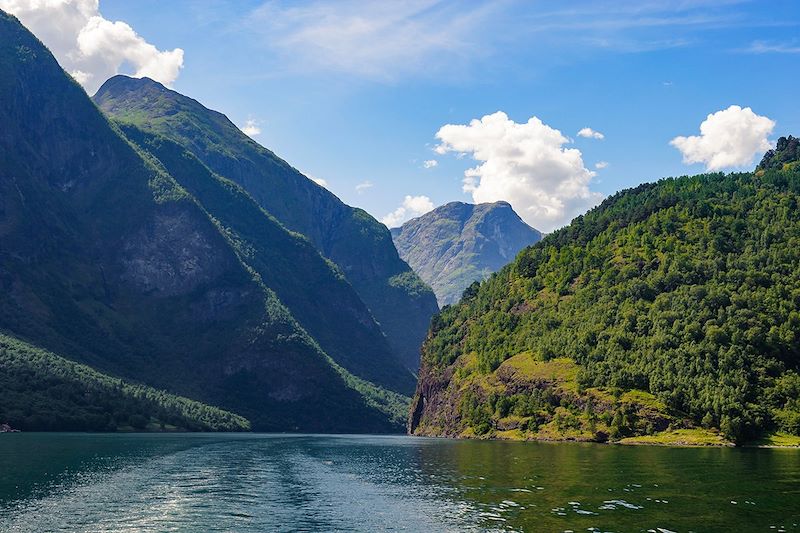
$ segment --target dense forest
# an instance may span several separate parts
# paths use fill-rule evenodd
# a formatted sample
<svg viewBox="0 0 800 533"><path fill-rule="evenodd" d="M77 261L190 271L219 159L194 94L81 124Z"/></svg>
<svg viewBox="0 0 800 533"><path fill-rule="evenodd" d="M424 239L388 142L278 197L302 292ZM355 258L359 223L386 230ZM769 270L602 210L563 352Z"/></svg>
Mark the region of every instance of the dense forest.
<svg viewBox="0 0 800 533"><path fill-rule="evenodd" d="M715 174L666 179L615 194L596 208L523 252L509 265L486 281L467 288L459 305L447 307L435 319L423 350L423 373L409 426L417 433L492 433L511 426L523 437L537 438L546 429L564 437L570 428L589 439L619 438L681 427L709 428L738 443L775 430L800 435L800 172L797 161L797 139L783 137L753 173ZM528 368L524 378L509 379L509 368Z"/></svg>
<svg viewBox="0 0 800 533"><path fill-rule="evenodd" d="M244 431L251 429L249 421L232 413L143 385L135 384L100 373L87 366L73 362L4 334L0 334L0 388L3 397L0 406L0 423L7 423L14 429L40 431Z"/></svg>

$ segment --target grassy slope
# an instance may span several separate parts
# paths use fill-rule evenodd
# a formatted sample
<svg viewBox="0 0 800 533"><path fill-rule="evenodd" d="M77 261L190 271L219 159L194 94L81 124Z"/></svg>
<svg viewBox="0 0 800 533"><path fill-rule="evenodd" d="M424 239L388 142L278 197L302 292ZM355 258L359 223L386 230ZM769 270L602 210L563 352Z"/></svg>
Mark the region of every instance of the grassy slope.
<svg viewBox="0 0 800 533"><path fill-rule="evenodd" d="M707 175L666 180L619 193L594 210L520 254L513 263L482 284L459 305L446 309L433 322L432 333L423 350L424 367L410 426L416 433L461 432L488 434L502 429L497 403L511 398L508 387L494 396L473 386L457 392L465 375L483 384L500 375L510 356L527 358L532 366L568 358L577 365L574 383L579 396L537 404L547 415L535 426L550 428L560 413L561 426L553 435L570 438L576 428L585 433L589 416L606 419L611 438L639 435L663 429L652 420L661 418L674 428L706 426L720 431L728 440L745 441L776 429L800 434L800 379L797 374L800 340L800 171L786 166L756 174ZM652 417L618 409L617 403L586 407L594 392L653 397L663 408L655 409ZM523 382L518 393L529 395L537 390L559 393L557 383Z"/></svg>
<svg viewBox="0 0 800 533"><path fill-rule="evenodd" d="M250 421L232 413L143 385L135 384L98 372L87 366L73 362L4 334L0 334L0 421L22 430L141 431L245 431L250 429Z"/></svg>

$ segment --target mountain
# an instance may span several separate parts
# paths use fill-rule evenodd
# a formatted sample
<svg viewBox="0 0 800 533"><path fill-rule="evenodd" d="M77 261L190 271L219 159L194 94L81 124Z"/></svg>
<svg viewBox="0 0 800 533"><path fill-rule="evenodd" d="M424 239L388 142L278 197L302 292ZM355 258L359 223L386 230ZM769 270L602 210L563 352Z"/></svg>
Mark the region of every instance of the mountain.
<svg viewBox="0 0 800 533"><path fill-rule="evenodd" d="M777 430L800 435L800 169L787 150L793 145L783 138L768 159L782 161L753 173L711 174L664 180L623 191L521 253L510 264L468 292L459 304L445 309L434 320L423 350L423 365L409 423L410 432L421 435L488 436L527 439L617 440L631 437L639 442L705 441L723 438L740 443Z"/></svg>
<svg viewBox="0 0 800 533"><path fill-rule="evenodd" d="M128 131L142 146L137 146L99 111L76 82L63 72L49 51L12 16L0 12L0 211L0 328L6 335L75 362L107 376L145 385L225 409L248 419L255 430L344 431L396 431L413 378L398 361L366 306L341 273L303 237L291 232L262 210L244 189L214 173L180 147L156 137ZM349 342L349 349L331 337L336 327ZM8 401L6 390L0 391L0 404Z"/></svg>
<svg viewBox="0 0 800 533"><path fill-rule="evenodd" d="M419 350L433 314L438 311L434 294L399 256L387 229L364 211L344 204L334 195L308 178L243 133L225 116L152 80L115 76L106 82L93 97L96 104L119 124L130 125L149 133L162 136L180 145L216 174L238 184L264 209L289 229L307 237L322 255L336 264L378 322L395 354L410 369L416 371L419 364Z"/></svg>
<svg viewBox="0 0 800 533"><path fill-rule="evenodd" d="M285 229L280 223L267 213L238 185L214 174L194 156L175 143L161 136L150 134L130 125L121 125L121 131L145 153L153 157L187 192L193 196L224 230L248 265L259 275L261 282L277 296L303 328L333 360L355 375L391 390L409 395L414 391L415 379L394 354L379 326L363 302L335 266L325 260L308 240Z"/></svg>
<svg viewBox="0 0 800 533"><path fill-rule="evenodd" d="M524 223L507 202L499 202L474 205L460 202L453 202L439 207L392 230L392 237L400 255L434 291L440 306L455 304L459 300L464 290L475 281L482 281L513 259L520 250L540 240L543 234Z"/></svg>

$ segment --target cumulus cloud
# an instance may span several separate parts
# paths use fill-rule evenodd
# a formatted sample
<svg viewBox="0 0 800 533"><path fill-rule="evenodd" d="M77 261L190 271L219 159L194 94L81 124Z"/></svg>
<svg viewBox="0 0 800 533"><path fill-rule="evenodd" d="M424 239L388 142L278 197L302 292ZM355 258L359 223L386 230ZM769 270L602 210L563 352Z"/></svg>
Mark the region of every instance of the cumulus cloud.
<svg viewBox="0 0 800 533"><path fill-rule="evenodd" d="M776 123L767 117L758 115L749 107L743 108L737 105L732 105L726 109L710 114L700 125L700 136L677 136L669 143L680 151L686 164L703 163L710 172L728 168L751 166L755 157L772 147L768 139Z"/></svg>
<svg viewBox="0 0 800 533"><path fill-rule="evenodd" d="M587 138L591 138L595 139L600 140L604 139L604 134L603 134L588 127L585 127L578 131L577 135L581 137Z"/></svg>
<svg viewBox="0 0 800 533"><path fill-rule="evenodd" d="M590 183L596 172L585 168L581 152L574 148L564 148L570 141L559 131L550 127L534 116L525 123L516 123L501 111L471 121L468 125L444 125L435 136L442 142L437 147L437 153L452 152L469 155L480 164L465 171L463 190L471 194L475 202L509 201L526 222L542 231L549 231L564 225L574 217L600 202L603 195L590 190Z"/></svg>
<svg viewBox="0 0 800 533"><path fill-rule="evenodd" d="M595 168L599 170L607 168L609 165L609 163L605 161L600 161L594 164Z"/></svg>
<svg viewBox="0 0 800 533"><path fill-rule="evenodd" d="M374 186L374 184L368 180L367 180L360 183L355 186L355 189L358 194L362 194Z"/></svg>
<svg viewBox="0 0 800 533"><path fill-rule="evenodd" d="M407 195L400 206L392 212L383 217L381 220L387 227L391 228L400 226L409 219L420 216L434 209L434 206L429 197L423 195L417 196L413 196Z"/></svg>
<svg viewBox="0 0 800 533"><path fill-rule="evenodd" d="M433 160L427 160L423 162L423 166L425 169L429 169L437 166L439 161L431 159Z"/></svg>
<svg viewBox="0 0 800 533"><path fill-rule="evenodd" d="M16 16L40 39L48 46L63 67L91 94L107 79L120 72L123 65L132 67L134 77L149 77L170 86L178 76L183 64L184 51L179 48L168 51L161 51L137 34L131 26L124 22L107 20L100 13L99 0L0 0L0 8Z"/></svg>
<svg viewBox="0 0 800 533"><path fill-rule="evenodd" d="M261 133L261 129L257 121L253 119L248 119L245 124L241 129L242 132L251 137L257 136Z"/></svg>

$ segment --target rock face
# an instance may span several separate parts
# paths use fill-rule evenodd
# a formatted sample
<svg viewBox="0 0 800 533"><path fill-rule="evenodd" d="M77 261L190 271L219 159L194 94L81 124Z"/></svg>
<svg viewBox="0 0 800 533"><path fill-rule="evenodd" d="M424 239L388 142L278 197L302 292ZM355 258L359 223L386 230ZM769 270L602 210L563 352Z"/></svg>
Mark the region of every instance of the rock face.
<svg viewBox="0 0 800 533"><path fill-rule="evenodd" d="M391 229L392 237L401 257L433 288L440 306L455 304L460 299L463 292L473 282L483 280L512 260L521 249L540 240L543 234L524 223L507 202L486 203L476 205L458 202L452 202L437 208L430 212L407 222L402 227Z"/></svg>
<svg viewBox="0 0 800 533"><path fill-rule="evenodd" d="M48 50L14 18L0 11L0 212L0 331L112 376L128 379L213 405L247 417L255 430L308 431L397 431L405 393L413 388L413 376L400 364L368 308L338 270L303 237L289 231L267 213L242 188L210 171L202 162L175 143L131 129L124 134L110 124L77 83L64 73Z"/></svg>
<svg viewBox="0 0 800 533"><path fill-rule="evenodd" d="M345 205L336 196L303 175L280 158L245 135L222 114L206 108L198 102L147 78L135 79L124 76L115 76L106 82L93 98L101 109L120 124L133 126L147 133L163 136L178 144L215 173L238 184L264 209L286 227L308 237L320 253L337 265L379 324L396 356L412 371L419 366L419 350L433 314L438 311L434 294L398 255L388 230L365 211Z"/></svg>

